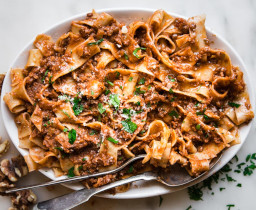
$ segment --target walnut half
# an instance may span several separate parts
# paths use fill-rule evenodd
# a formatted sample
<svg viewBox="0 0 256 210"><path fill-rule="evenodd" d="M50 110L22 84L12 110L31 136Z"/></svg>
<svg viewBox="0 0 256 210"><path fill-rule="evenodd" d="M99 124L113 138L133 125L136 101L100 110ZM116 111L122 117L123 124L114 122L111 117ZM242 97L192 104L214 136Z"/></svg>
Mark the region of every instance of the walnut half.
<svg viewBox="0 0 256 210"><path fill-rule="evenodd" d="M36 202L37 198L35 194L30 190L24 190L15 193L11 195L11 200L13 205L14 206L8 209L11 210L9 209L15 210L28 210L29 208L28 206Z"/></svg>
<svg viewBox="0 0 256 210"><path fill-rule="evenodd" d="M10 144L8 140L5 140L4 142L0 144L0 157L8 151ZM1 141L1 136L0 139Z"/></svg>

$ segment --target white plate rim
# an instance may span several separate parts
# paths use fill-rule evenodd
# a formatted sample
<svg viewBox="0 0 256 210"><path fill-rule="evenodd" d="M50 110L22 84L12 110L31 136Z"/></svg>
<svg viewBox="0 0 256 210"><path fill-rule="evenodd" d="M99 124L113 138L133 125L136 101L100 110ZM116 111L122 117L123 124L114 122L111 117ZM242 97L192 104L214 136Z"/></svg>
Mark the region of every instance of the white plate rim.
<svg viewBox="0 0 256 210"><path fill-rule="evenodd" d="M251 128L252 120L248 125L244 125L242 129L247 128L243 133L243 140L241 137L241 143L232 147L225 152L220 162L208 173L202 177L191 183L180 187L172 188L168 188L160 184L155 183L145 184L145 187L134 188L124 193L119 193L115 195L104 193L101 194L100 197L119 199L128 199L149 197L154 196L161 195L180 190L186 188L195 184L205 179L215 173L223 167L226 163L230 161L233 157L239 150L241 148L247 137ZM10 113L8 109L3 100L3 96L8 92L6 87L9 79L10 84L10 69L14 67L20 57L25 57L21 55L28 49L32 42L33 44L34 38L20 51L10 66L6 75L6 79L4 80L3 85L1 97L1 110L5 127L13 143L17 149L23 156L28 153L26 150L19 148L13 137L13 131L8 124L9 124L10 117L8 117L8 111ZM212 30L206 27L207 33L214 34L219 41L229 50L224 49L227 51L231 51L236 60L244 74L244 76L250 97L250 99L253 110L255 110L255 103L254 90L249 73L242 59L233 47L224 39L219 35ZM101 9L96 12L118 13L125 12L132 12L153 13L156 9L134 8L110 8L106 9ZM47 34L52 30L64 24L70 23L73 20L83 18L89 12L85 12L68 18L59 22L43 32ZM171 12L167 11L166 12L173 16L187 19L188 18ZM40 169L40 172L46 176L52 179L48 172L43 169ZM69 185L64 185L75 190L80 188L77 186ZM157 187L150 191L151 186ZM228 156L225 154L230 153ZM142 191L145 193L140 193ZM61 178L57 178L56 180ZM17 134L17 127L16 132Z"/></svg>

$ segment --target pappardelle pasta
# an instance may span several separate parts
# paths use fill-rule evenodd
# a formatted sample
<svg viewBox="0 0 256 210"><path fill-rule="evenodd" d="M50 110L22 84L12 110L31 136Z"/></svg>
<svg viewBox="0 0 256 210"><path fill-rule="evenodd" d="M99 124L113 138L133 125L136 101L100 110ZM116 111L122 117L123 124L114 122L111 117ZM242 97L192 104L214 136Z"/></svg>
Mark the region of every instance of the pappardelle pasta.
<svg viewBox="0 0 256 210"><path fill-rule="evenodd" d="M241 124L247 123L254 117L242 72L239 68L232 65L229 55L224 50L211 48L204 25L205 16L192 17L187 20L174 17L161 10L157 10L146 22L138 21L128 24L120 23L107 13L88 13L84 20L72 21L70 30L55 41L49 36L44 34L38 35L34 42L35 49L30 49L27 63L24 68L11 70L12 91L4 96L4 100L12 113L14 113L19 137L20 147L29 150L29 154L25 158L30 171L46 167L52 168L56 176L77 176L115 168L133 156L140 154L147 154L144 159L118 173L88 180L83 183L88 187L97 187L118 179L147 170L161 170L177 163L186 168L190 176L196 176L209 169L209 164L222 150L240 142L238 129Z"/></svg>

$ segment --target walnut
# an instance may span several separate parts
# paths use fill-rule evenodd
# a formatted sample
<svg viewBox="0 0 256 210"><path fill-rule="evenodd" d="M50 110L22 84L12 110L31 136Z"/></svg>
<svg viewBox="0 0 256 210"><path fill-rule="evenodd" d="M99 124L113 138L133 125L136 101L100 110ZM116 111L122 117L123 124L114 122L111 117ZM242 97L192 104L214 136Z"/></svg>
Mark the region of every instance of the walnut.
<svg viewBox="0 0 256 210"><path fill-rule="evenodd" d="M14 166L14 170L17 176L18 175L20 177L24 176L28 174L28 168L24 160L24 159L20 154L19 156L12 158L11 157L13 168Z"/></svg>
<svg viewBox="0 0 256 210"><path fill-rule="evenodd" d="M31 204L35 203L37 199L36 195L30 190L24 190L12 194L11 196L11 200L14 208L13 209L15 209L15 208L21 210L28 210L29 208L28 206Z"/></svg>
<svg viewBox="0 0 256 210"><path fill-rule="evenodd" d="M4 142L0 144L0 156L1 156L5 153L6 153L9 148L10 144L8 140L5 140ZM0 139L1 141L1 136Z"/></svg>
<svg viewBox="0 0 256 210"><path fill-rule="evenodd" d="M0 168L4 175L6 175L10 181L15 182L18 180L15 173L14 169L12 165L8 159L4 159L1 161L1 165Z"/></svg>

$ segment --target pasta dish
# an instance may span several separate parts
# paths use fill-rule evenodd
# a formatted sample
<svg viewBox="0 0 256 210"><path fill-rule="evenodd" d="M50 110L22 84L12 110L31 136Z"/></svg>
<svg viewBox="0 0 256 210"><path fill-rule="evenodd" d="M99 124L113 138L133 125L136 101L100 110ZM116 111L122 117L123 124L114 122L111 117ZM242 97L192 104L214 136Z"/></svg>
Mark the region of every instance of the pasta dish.
<svg viewBox="0 0 256 210"><path fill-rule="evenodd" d="M242 72L238 67L232 65L229 55L224 50L211 48L204 24L205 16L195 16L187 20L171 16L162 10L158 10L145 21L136 21L127 25L119 22L107 13L88 13L84 20L73 21L69 31L55 40L45 34L38 35L34 42L35 49L30 49L26 67L11 69L11 82L12 90L3 97L10 111L14 113L19 137L19 146L30 151L25 159L30 171L36 170L44 167L51 168L56 176L68 175L69 177L89 174L112 169L118 167L130 158L143 153L146 157L118 173L83 181L86 187L97 187L142 171L159 170L178 164L185 168L191 176L197 176L208 170L211 160L226 148L239 143L239 126L250 121L254 117Z"/></svg>

